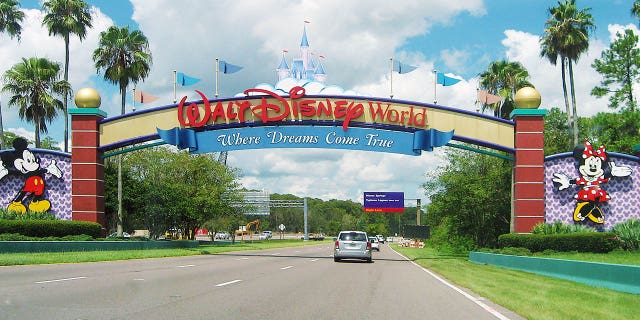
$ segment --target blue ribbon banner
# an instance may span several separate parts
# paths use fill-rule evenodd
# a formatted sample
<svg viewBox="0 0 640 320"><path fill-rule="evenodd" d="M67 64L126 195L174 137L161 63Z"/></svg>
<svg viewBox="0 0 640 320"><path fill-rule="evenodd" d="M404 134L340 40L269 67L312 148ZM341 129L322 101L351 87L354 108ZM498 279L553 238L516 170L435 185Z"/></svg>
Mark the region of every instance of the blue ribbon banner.
<svg viewBox="0 0 640 320"><path fill-rule="evenodd" d="M197 132L191 129L174 128L169 130L157 129L159 136L168 144L174 145L181 149L189 148L190 153L196 154L225 151L272 148L304 148L337 149L360 150L411 155L420 155L422 151L432 151L434 147L445 146L453 136L453 131L443 132L434 129L420 130L414 133L397 131L351 127L345 131L341 127L325 126L263 126L261 127L248 127Z"/></svg>

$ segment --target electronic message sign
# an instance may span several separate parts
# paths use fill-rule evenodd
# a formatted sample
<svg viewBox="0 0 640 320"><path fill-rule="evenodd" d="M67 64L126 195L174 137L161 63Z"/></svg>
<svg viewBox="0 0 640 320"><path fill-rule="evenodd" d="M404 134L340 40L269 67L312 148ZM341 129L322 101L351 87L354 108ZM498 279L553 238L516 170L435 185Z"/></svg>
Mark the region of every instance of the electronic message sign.
<svg viewBox="0 0 640 320"><path fill-rule="evenodd" d="M395 213L404 213L404 192L364 192L364 212L372 212Z"/></svg>

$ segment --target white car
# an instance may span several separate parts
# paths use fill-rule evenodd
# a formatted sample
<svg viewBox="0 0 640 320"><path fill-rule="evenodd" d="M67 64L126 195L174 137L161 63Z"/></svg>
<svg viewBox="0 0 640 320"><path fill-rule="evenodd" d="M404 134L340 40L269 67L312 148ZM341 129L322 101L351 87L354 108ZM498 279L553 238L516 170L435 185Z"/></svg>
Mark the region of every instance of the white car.
<svg viewBox="0 0 640 320"><path fill-rule="evenodd" d="M369 237L369 241L371 244L371 249L379 252L380 250L380 243L377 237Z"/></svg>
<svg viewBox="0 0 640 320"><path fill-rule="evenodd" d="M261 235L259 237L260 240L267 240L272 238L272 232L270 231L263 231Z"/></svg>
<svg viewBox="0 0 640 320"><path fill-rule="evenodd" d="M372 257L371 244L365 231L341 231L338 236L334 246L334 261L338 262L344 259L360 259L368 262L372 262Z"/></svg>
<svg viewBox="0 0 640 320"><path fill-rule="evenodd" d="M230 238L230 234L226 232L217 232L214 237L215 239L226 240Z"/></svg>

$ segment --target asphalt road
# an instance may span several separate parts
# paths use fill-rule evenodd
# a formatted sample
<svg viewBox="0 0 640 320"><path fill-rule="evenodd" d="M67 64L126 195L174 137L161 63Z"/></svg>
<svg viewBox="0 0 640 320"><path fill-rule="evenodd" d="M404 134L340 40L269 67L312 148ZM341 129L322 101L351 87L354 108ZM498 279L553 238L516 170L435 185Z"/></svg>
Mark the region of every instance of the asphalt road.
<svg viewBox="0 0 640 320"><path fill-rule="evenodd" d="M335 263L332 257L332 245L327 243L303 247L187 257L91 263L0 267L0 319L45 319L49 320L106 319L358 319L521 319L515 314L477 296L440 280L437 276L402 257L385 244L379 252L374 252L374 262L346 261Z"/></svg>

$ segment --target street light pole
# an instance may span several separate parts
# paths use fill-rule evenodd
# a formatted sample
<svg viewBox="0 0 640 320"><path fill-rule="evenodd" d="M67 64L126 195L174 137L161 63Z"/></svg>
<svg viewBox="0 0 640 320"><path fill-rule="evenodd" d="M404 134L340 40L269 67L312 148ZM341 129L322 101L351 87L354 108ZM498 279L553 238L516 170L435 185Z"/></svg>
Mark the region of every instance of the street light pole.
<svg viewBox="0 0 640 320"><path fill-rule="evenodd" d="M407 200L416 200L417 211L416 212L416 225L421 225L421 199L417 198L419 199L404 199Z"/></svg>
<svg viewBox="0 0 640 320"><path fill-rule="evenodd" d="M416 199L417 201L416 221L417 226L418 225L421 225L421 199Z"/></svg>

